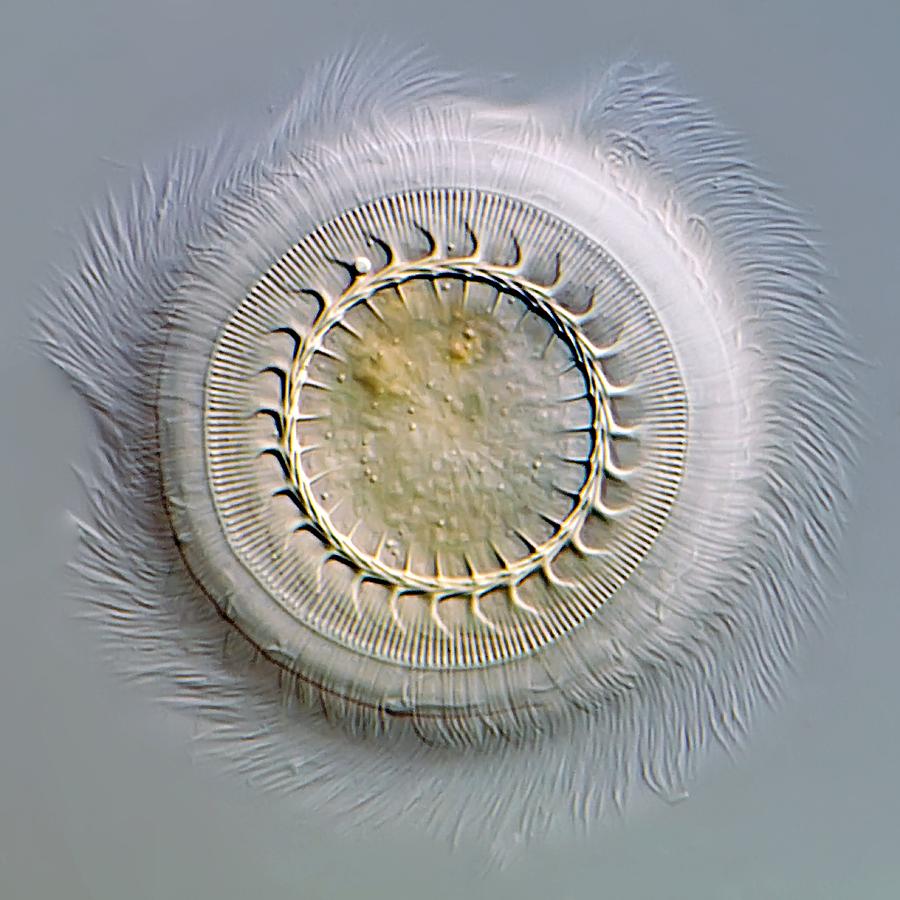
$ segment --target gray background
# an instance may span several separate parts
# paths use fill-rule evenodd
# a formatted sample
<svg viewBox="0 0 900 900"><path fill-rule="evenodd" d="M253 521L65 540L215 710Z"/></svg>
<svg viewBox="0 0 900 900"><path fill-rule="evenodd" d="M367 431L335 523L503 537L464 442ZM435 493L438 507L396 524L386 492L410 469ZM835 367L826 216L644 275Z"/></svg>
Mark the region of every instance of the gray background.
<svg viewBox="0 0 900 900"><path fill-rule="evenodd" d="M143 898L350 897L631 898L900 897L900 771L898 543L900 380L897 286L900 282L897 87L900 82L900 3L753 3L507 2L319 2L256 0L17 2L5 6L0 29L0 273L0 550L3 578L0 629L0 898ZM484 872L477 852L452 852L398 825L375 836L328 834L313 820L294 823L272 802L188 762L189 728L107 677L60 598L73 535L63 510L82 503L71 463L85 462L91 435L82 404L26 344L27 316L51 262L65 262L78 233L79 216L111 184L126 184L140 159L158 160L176 141L200 137L238 111L263 122L310 62L367 34L427 43L444 63L466 69L520 73L523 91L568 81L594 64L626 54L673 63L684 88L708 100L726 122L748 134L756 159L785 183L794 202L814 214L836 274L835 293L858 345L876 365L864 372L863 391L872 426L859 469L857 498L843 562L844 599L810 652L784 706L759 727L745 752L706 768L687 802L608 823L583 844L538 847L504 871Z"/></svg>

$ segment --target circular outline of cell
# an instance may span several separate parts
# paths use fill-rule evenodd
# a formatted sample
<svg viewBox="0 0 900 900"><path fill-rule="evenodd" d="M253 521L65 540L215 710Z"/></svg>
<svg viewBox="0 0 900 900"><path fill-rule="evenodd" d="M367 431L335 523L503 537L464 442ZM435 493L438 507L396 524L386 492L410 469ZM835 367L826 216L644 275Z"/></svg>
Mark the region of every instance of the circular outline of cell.
<svg viewBox="0 0 900 900"><path fill-rule="evenodd" d="M597 245L560 220L528 204L474 191L433 190L390 196L350 211L295 245L258 280L207 350L192 340L170 344L164 368L163 419L174 423L163 446L163 468L179 531L194 537L181 543L187 561L211 598L222 597L236 563L252 575L222 610L245 634L299 676L376 710L387 696L410 695L414 711L477 718L522 705L551 712L556 703L546 689L512 693L503 672L481 679L474 694L463 672L530 656L543 669L542 649L574 631L617 591L650 548L676 496L686 441L687 411L674 356L646 298L618 264ZM388 283L442 274L503 290L532 304L571 348L574 364L584 375L592 413L584 479L572 491L572 513L559 523L545 550L524 535L522 545L543 553L521 569L486 584L415 582L404 572L379 571L320 527L296 483L294 435L302 420L295 377L342 311L364 303ZM210 372L202 376L208 469L186 452L196 432L195 420L169 412L184 401L183 372L210 356ZM322 542L318 558L295 558L288 540L297 531L309 531ZM403 594L424 598L427 614L404 624L397 606ZM646 455L639 467L619 466L615 446L620 442L638 444ZM644 420L624 425L612 405L630 398L639 400ZM213 494L216 519L210 525L206 505L187 498L206 476ZM616 384L599 366L627 362L636 350L638 362L627 368L632 384ZM584 534L588 517L604 522L607 543L597 547ZM334 558L353 575L338 585L323 575L324 564ZM482 612L480 599L493 591L504 596L499 615ZM386 584L388 592L375 602L363 603L367 582ZM269 481L259 474L260 457L274 457L279 477ZM292 349L275 363L271 335L284 335ZM438 677L409 691L410 666ZM627 503L609 503L605 487L612 481L622 486ZM579 677L566 663L552 676L562 684ZM454 597L465 601L455 622L443 612ZM280 518L273 498L290 496L289 517ZM532 248L555 247L552 257L530 261ZM356 673L363 658L380 673L360 679ZM258 378L262 372L278 390L267 396ZM316 284L338 284L331 298ZM552 567L564 550L564 575ZM440 254L448 243L466 253ZM318 651L309 629L326 640ZM228 556L215 550L227 535ZM280 625L270 624L278 607Z"/></svg>

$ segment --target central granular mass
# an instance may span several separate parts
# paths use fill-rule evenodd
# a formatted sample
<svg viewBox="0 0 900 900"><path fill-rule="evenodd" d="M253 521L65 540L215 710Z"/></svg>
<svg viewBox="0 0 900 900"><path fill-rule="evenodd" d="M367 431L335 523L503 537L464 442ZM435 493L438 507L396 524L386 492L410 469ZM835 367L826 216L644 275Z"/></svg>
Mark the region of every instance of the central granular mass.
<svg viewBox="0 0 900 900"><path fill-rule="evenodd" d="M422 277L385 288L352 307L326 335L321 350L314 355L301 396L301 421L297 426L304 470L314 486L316 499L338 529L358 547L390 564L421 574L465 575L517 560L548 539L571 510L588 473L591 413L585 380L569 345L547 318L523 300L487 283L451 277Z"/></svg>

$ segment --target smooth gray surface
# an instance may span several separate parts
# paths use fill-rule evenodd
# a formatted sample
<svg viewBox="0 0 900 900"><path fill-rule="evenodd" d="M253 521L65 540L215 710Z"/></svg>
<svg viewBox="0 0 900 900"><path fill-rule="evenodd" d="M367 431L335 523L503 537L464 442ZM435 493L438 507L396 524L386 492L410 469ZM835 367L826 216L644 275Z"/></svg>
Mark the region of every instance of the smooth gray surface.
<svg viewBox="0 0 900 900"><path fill-rule="evenodd" d="M35 898L380 897L603 898L893 897L900 895L898 847L900 624L897 510L900 506L900 370L897 286L900 282L897 87L900 82L900 7L895 3L649 3L385 2L123 2L88 0L67 4L18 0L4 9L0 49L2 297L0 301L0 502L4 613L0 647L0 898ZM235 113L262 122L295 82L302 66L369 34L428 44L447 66L521 74L521 92L563 82L622 54L673 62L684 88L709 100L724 120L748 134L756 159L786 184L792 201L813 213L836 274L835 293L862 353L879 365L864 372L863 390L874 435L864 449L844 565L845 600L811 650L790 696L735 760L706 768L687 802L609 823L582 845L539 847L504 871L483 872L479 855L440 846L397 826L378 835L334 836L312 820L296 824L274 803L188 762L188 727L106 676L60 596L73 536L63 511L82 503L70 463L84 461L91 434L79 400L27 345L27 316L52 263L65 263L82 214L110 183L124 184L142 159L156 160L179 140L199 138Z"/></svg>

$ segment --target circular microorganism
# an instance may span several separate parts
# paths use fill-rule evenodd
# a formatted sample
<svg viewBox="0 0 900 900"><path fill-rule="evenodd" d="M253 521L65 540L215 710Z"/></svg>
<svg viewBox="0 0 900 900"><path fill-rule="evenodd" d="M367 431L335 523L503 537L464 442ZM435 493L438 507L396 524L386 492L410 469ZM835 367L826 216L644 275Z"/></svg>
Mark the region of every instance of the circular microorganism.
<svg viewBox="0 0 900 900"><path fill-rule="evenodd" d="M203 723L206 745L231 768L351 822L405 820L455 837L470 831L502 853L556 826L590 823L642 785L668 798L683 796L700 756L713 741L730 748L746 736L759 707L775 698L802 638L829 595L856 434L851 352L823 286L823 269L805 223L745 159L744 145L658 72L626 65L560 102L509 105L411 59L353 54L314 71L273 130L247 145L181 153L96 220L76 273L59 285L41 323L43 344L89 401L101 425L76 567L78 596L95 617L117 671L140 676Z"/></svg>
<svg viewBox="0 0 900 900"><path fill-rule="evenodd" d="M672 351L646 297L608 253L564 222L528 204L478 191L435 189L387 197L349 211L303 238L263 273L201 353L196 334L170 340L164 363L160 417L171 424L161 450L165 487L187 562L209 595L257 646L297 675L378 712L387 697L406 697L408 706L479 721L523 705L551 709L555 699L545 686L538 697L530 674L519 688L509 683L504 666L516 660L522 670L546 666L541 650L566 639L619 589L655 541L677 492L686 441L686 398ZM551 673L562 684L578 674L561 661ZM382 259L360 267L357 260L374 246ZM551 280L541 281L548 248L553 248Z"/></svg>

